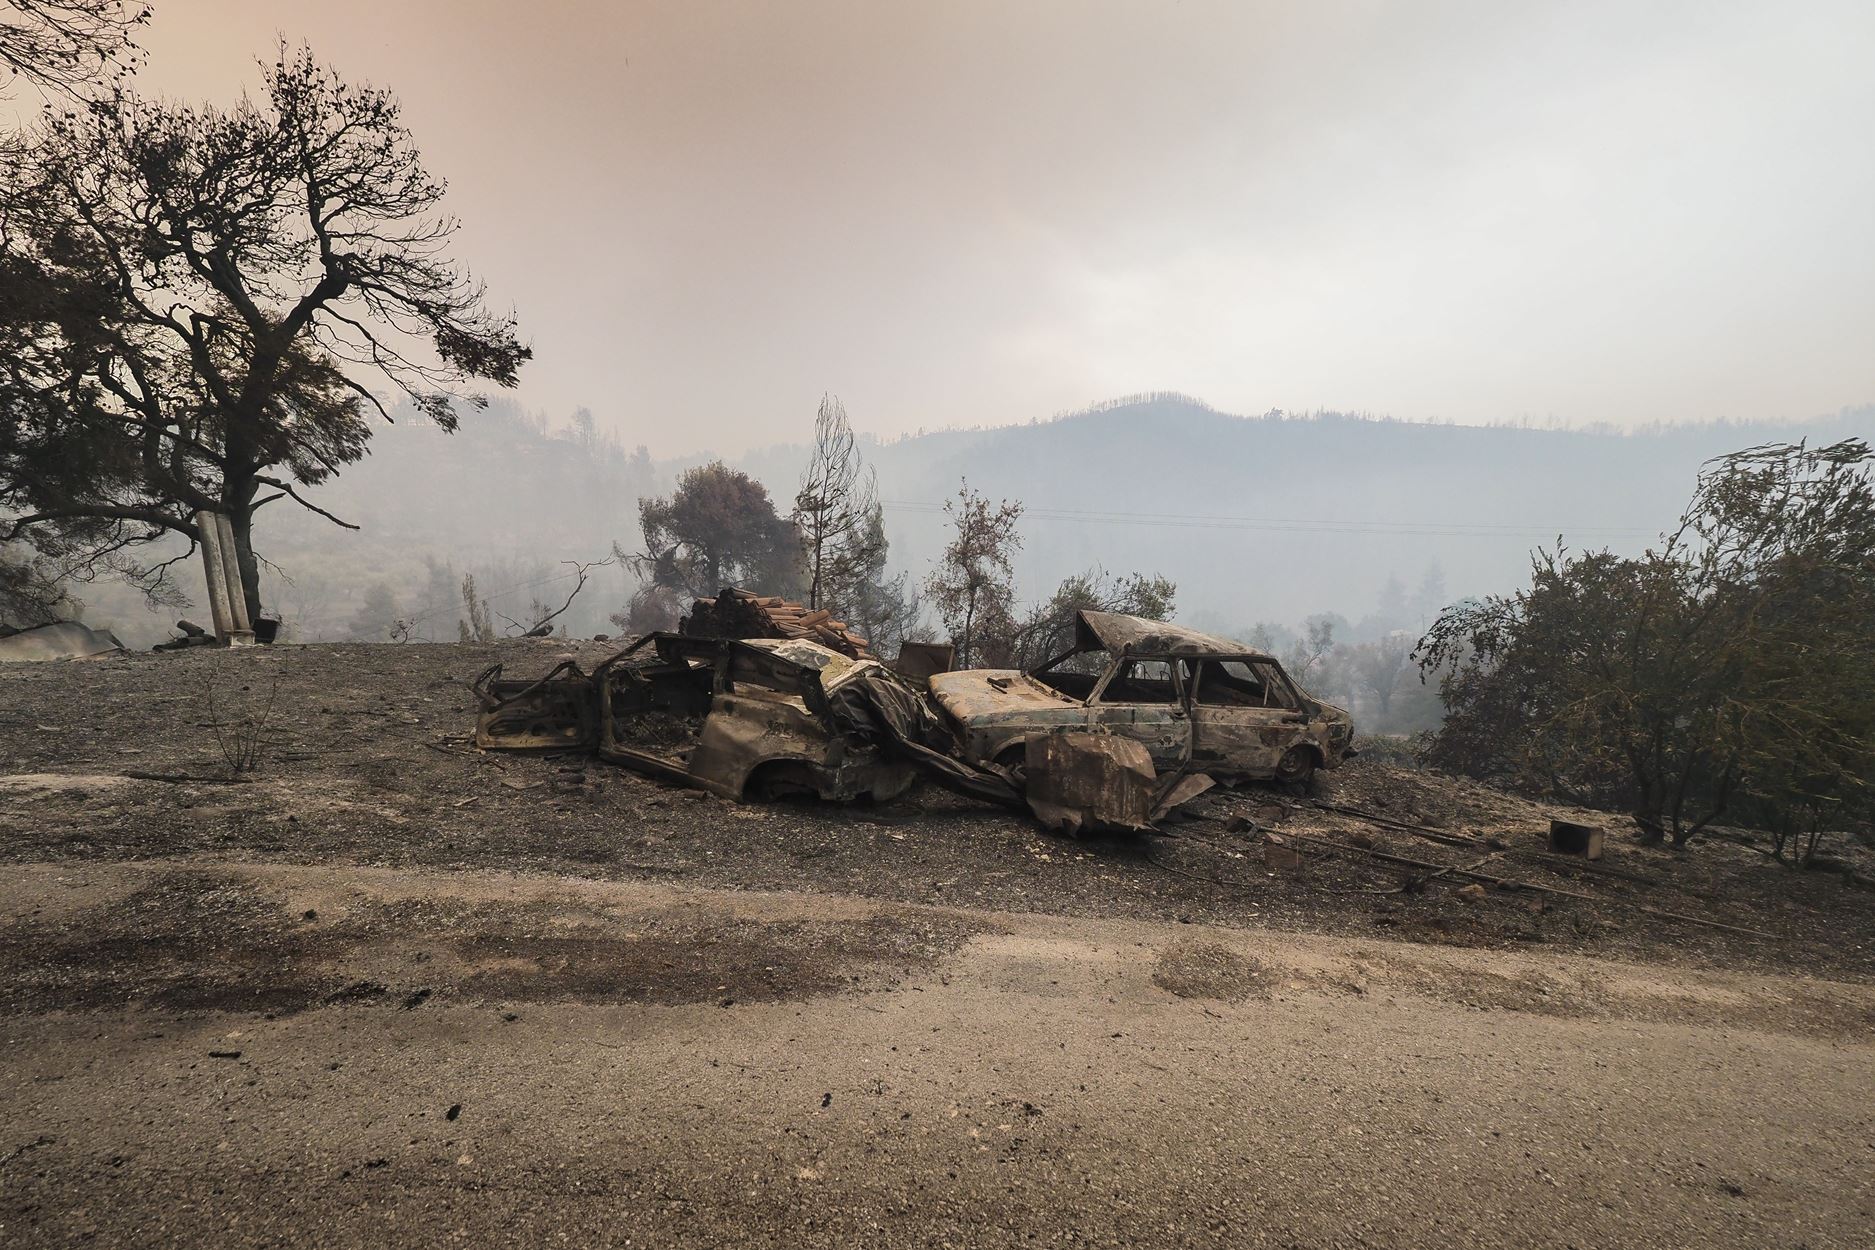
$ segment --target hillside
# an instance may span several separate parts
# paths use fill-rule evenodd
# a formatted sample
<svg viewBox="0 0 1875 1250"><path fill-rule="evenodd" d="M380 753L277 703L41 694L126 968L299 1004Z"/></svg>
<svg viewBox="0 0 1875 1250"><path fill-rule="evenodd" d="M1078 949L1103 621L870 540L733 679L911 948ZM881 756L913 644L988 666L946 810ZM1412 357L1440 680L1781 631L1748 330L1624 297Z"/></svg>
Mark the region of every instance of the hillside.
<svg viewBox="0 0 1875 1250"><path fill-rule="evenodd" d="M1234 627L1260 620L1290 622L1324 609L1357 619L1374 608L1378 591L1391 573L1412 585L1435 563L1453 596L1504 589L1522 577L1530 548L1561 536L1572 545L1640 549L1677 517L1701 460L1772 438L1833 438L1875 426L1875 409L1795 426L1714 424L1630 434L1408 423L1329 414L1308 418L1231 416L1178 397L1161 397L1024 426L902 440L874 449L884 496L900 503L888 515L898 558L918 570L941 550L943 517L934 510L966 477L977 491L1022 500L1029 509L1020 574L1029 593L1041 593L1063 575L1099 562L1112 571L1158 570L1179 582L1181 609ZM788 480L799 451L778 448L748 462L766 480Z"/></svg>
<svg viewBox="0 0 1875 1250"><path fill-rule="evenodd" d="M966 478L975 489L1027 505L1018 575L1024 594L1042 594L1063 575L1098 564L1111 571L1158 570L1178 581L1181 616L1224 630L1333 610L1355 621L1372 611L1390 574L1413 587L1435 566L1450 597L1507 589L1521 579L1531 547L1561 538L1572 546L1643 547L1674 520L1700 463L1713 455L1775 438L1831 439L1875 428L1875 408L1797 423L1711 423L1630 433L1409 423L1344 415L1235 417L1181 396L1154 396L1020 426L935 432L867 446L887 508L894 563L921 577L944 543L943 504ZM637 498L668 489L678 473L706 456L663 461L623 450L634 429L621 421L622 439L577 423L558 431L508 405L472 415L453 438L411 418L381 431L367 459L318 495L323 505L363 528L345 532L316 517L277 510L262 521L267 553L292 580L273 579L270 595L306 637L346 637L367 587L383 581L423 637L454 637L459 575L473 571L498 610L520 616L530 597L564 592L562 560L603 556L614 538L635 549ZM781 443L728 460L758 477L785 507L806 454L800 443ZM567 619L573 633L597 632L629 592L626 576L602 572ZM173 614L146 616L123 594L99 590L91 613L141 642ZM786 433L807 435L807 417Z"/></svg>

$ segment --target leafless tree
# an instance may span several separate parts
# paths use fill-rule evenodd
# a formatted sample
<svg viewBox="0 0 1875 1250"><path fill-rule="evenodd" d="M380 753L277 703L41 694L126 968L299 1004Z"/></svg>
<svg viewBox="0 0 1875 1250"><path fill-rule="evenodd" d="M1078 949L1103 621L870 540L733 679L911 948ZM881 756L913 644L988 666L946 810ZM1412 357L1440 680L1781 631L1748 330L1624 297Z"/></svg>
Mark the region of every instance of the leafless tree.
<svg viewBox="0 0 1875 1250"><path fill-rule="evenodd" d="M122 0L0 0L0 89L16 76L58 94L82 94L118 81L135 66L140 52L132 39L136 29L149 21L153 11L147 4Z"/></svg>
<svg viewBox="0 0 1875 1250"><path fill-rule="evenodd" d="M1373 694L1377 705L1378 723L1383 727L1390 725L1393 698L1402 677L1411 666L1413 640L1406 634L1397 632L1356 648L1353 659L1354 675L1359 682Z"/></svg>
<svg viewBox="0 0 1875 1250"><path fill-rule="evenodd" d="M1309 618L1305 623L1303 635L1284 659L1285 665L1296 680L1305 683L1334 648L1333 631L1333 619L1325 615L1318 615Z"/></svg>
<svg viewBox="0 0 1875 1250"><path fill-rule="evenodd" d="M959 668L1009 661L1014 631L1012 554L1022 541L1014 526L1024 510L1020 502L1001 501L993 504L963 483L956 498L944 507L955 532L926 586L953 640Z"/></svg>
<svg viewBox="0 0 1875 1250"><path fill-rule="evenodd" d="M593 570L612 566L618 558L614 555L595 561L561 561L572 567L576 582L559 608L549 608L547 604L535 599L530 606L529 624L503 616L515 633L530 637L543 636L552 630L552 622L566 612L586 585Z"/></svg>
<svg viewBox="0 0 1875 1250"><path fill-rule="evenodd" d="M857 571L872 562L867 547L876 530L869 524L878 510L876 475L862 463L846 411L837 397L824 396L817 413L814 448L796 496L794 513L807 563L809 607L831 606L844 614L846 606L839 591L849 587Z"/></svg>

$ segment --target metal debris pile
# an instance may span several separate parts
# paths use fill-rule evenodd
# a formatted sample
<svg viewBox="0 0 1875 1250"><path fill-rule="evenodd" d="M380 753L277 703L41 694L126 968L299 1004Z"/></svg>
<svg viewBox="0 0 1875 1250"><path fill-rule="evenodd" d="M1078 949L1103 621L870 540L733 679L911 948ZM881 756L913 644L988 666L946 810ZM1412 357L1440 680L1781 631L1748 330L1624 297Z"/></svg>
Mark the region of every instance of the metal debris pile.
<svg viewBox="0 0 1875 1250"><path fill-rule="evenodd" d="M1097 830L1141 830L1211 784L1200 775L1160 777L1140 744L1110 734L1066 732L1035 737L1021 770L972 762L922 690L875 659L851 657L805 639L708 639L672 633L649 634L586 673L569 657L536 679L509 679L494 665L471 684L481 706L475 741L481 749L587 751L608 762L736 801L802 796L834 801L889 800L905 792L921 776L961 795L1033 814L1045 827L1073 834Z"/></svg>
<svg viewBox="0 0 1875 1250"><path fill-rule="evenodd" d="M476 740L483 749L572 749L737 801L802 794L837 801L895 798L920 775L963 795L1029 812L1048 828L1062 831L1145 830L1222 779L1306 780L1318 766L1333 768L1348 754L1353 725L1345 712L1307 696L1273 658L1239 643L1136 617L1086 611L1077 614L1075 647L1032 672L949 672L948 648L914 649L906 672L886 667L831 613L733 588L697 602L677 632L647 635L585 674L570 657L533 682L509 680L495 666L474 684L483 709Z"/></svg>
<svg viewBox="0 0 1875 1250"><path fill-rule="evenodd" d="M680 622L679 632L694 637L740 639L806 639L853 658L873 658L867 639L853 632L828 609L814 609L778 596L762 596L740 588L726 588L714 599L701 598L694 600L691 612Z"/></svg>

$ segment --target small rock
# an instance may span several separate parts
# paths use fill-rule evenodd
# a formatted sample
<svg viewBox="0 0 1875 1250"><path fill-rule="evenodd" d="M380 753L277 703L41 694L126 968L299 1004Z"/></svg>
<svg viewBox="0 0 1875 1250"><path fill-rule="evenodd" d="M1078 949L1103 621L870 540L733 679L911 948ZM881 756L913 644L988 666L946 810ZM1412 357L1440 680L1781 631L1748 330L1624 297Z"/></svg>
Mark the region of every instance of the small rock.
<svg viewBox="0 0 1875 1250"><path fill-rule="evenodd" d="M1474 903L1484 899L1486 892L1485 887L1479 883L1471 883L1459 888L1455 893L1460 900L1469 903Z"/></svg>

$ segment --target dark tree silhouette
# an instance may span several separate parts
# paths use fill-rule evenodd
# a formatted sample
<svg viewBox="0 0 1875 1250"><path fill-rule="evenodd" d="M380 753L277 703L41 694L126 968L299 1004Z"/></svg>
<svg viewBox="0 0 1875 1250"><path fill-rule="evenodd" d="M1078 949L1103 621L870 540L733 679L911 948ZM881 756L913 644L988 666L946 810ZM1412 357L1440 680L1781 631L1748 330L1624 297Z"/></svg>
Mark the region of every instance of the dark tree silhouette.
<svg viewBox="0 0 1875 1250"><path fill-rule="evenodd" d="M120 0L0 0L0 88L12 77L23 78L43 88L67 94L81 93L117 81L133 67L138 50L131 39L136 28L147 23L153 11L145 4Z"/></svg>
<svg viewBox="0 0 1875 1250"><path fill-rule="evenodd" d="M802 554L799 534L792 522L778 515L766 488L754 479L717 461L685 471L670 496L640 501L640 518L645 550L631 560L649 590L674 592L695 597L712 596L725 587L736 586L783 594L795 592L799 586Z"/></svg>
<svg viewBox="0 0 1875 1250"><path fill-rule="evenodd" d="M1851 438L1826 447L1772 443L1708 463L1678 528L1639 558L1558 550L1537 553L1527 590L1447 607L1419 647L1422 672L1439 675L1448 715L1429 752L1433 763L1598 807L1626 806L1646 839L1684 845L1711 822L1734 810L1810 855L1822 830L1867 826L1875 816L1875 549L1875 450Z"/></svg>
<svg viewBox="0 0 1875 1250"><path fill-rule="evenodd" d="M816 418L814 445L795 500L794 521L800 532L805 557L809 607L826 606L844 614L851 584L875 554L868 546L876 538L883 544L883 531L870 524L879 510L876 477L862 462L846 412L837 397L824 397Z"/></svg>
<svg viewBox="0 0 1875 1250"><path fill-rule="evenodd" d="M445 431L455 430L460 386L477 379L509 387L531 351L517 340L513 318L488 312L482 291L447 257L454 221L437 213L445 185L426 171L388 91L348 85L305 50L285 51L264 72L265 94L229 109L188 107L119 93L106 103L51 118L33 139L0 157L0 511L15 514L0 541L20 537L114 556L173 531L196 540L195 513L216 509L230 516L249 615L260 610L253 524L256 509L285 498L339 522L302 494L365 455L373 413L390 419L373 386L401 391Z"/></svg>

